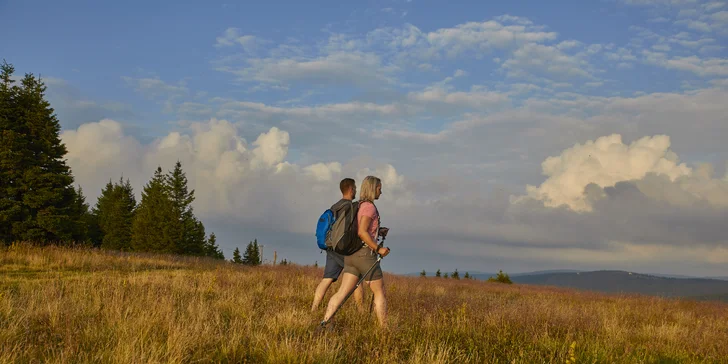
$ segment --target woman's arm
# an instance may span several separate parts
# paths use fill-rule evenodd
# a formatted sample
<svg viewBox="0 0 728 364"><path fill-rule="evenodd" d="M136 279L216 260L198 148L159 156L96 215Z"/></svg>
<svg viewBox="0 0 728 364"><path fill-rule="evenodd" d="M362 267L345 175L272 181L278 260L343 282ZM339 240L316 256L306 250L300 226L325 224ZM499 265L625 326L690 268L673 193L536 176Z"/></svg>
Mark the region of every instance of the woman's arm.
<svg viewBox="0 0 728 364"><path fill-rule="evenodd" d="M369 216L362 216L359 222L358 227L358 235L366 245L367 245L373 250L377 250L377 244L372 238L368 231L368 228L372 220Z"/></svg>
<svg viewBox="0 0 728 364"><path fill-rule="evenodd" d="M373 240L368 231L368 228L372 220L370 216L362 216L359 222L358 227L358 235L366 245L370 247L374 251L375 251L383 257L389 253L389 248L381 247L379 249L377 243ZM384 254L379 253L384 251Z"/></svg>

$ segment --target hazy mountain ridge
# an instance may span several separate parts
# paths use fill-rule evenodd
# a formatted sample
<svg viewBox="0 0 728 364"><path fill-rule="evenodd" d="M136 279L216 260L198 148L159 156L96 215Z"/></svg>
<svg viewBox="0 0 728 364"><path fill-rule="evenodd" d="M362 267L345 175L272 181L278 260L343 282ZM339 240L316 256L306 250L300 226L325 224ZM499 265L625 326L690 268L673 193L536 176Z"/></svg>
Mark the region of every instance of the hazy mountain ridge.
<svg viewBox="0 0 728 364"><path fill-rule="evenodd" d="M610 293L640 294L667 297L681 297L702 300L718 300L728 302L728 277L695 277L679 275L657 274L647 274L616 270L585 271L571 270L549 270L509 274L512 281L518 284L543 285ZM497 273L469 272L475 279L486 280L490 277L495 277ZM434 273L428 272L427 277L433 277ZM466 272L460 272L461 278ZM406 274L409 275L418 275L419 273ZM441 270L442 274L447 273Z"/></svg>

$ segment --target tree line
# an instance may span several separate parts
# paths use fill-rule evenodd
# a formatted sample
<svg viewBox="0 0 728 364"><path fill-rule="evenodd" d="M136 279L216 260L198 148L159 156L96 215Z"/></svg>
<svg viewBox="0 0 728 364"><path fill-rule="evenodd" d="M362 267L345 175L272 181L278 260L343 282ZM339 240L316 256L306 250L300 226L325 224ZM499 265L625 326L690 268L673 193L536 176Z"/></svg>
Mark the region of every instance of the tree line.
<svg viewBox="0 0 728 364"><path fill-rule="evenodd" d="M497 282L501 283L512 284L512 282L507 274L500 270L496 277L489 277L487 281L490 282ZM461 278L457 269L453 272L451 276L447 272L443 275L439 269L435 272L435 277L440 278L450 278L458 280ZM466 272L463 278L466 279L471 279L475 280L475 277ZM422 270L420 273L420 277L426 277L427 275L426 271Z"/></svg>
<svg viewBox="0 0 728 364"><path fill-rule="evenodd" d="M40 78L28 73L17 85L13 77L14 67L4 61L0 73L0 241L7 245L19 240L42 244L84 244L116 250L167 253L211 257L224 260L224 255L217 245L214 232L206 235L204 225L193 213L194 190L188 188L186 176L179 161L165 174L159 165L143 189L138 204L130 181L120 178L118 182L109 181L92 207L87 203L81 187L75 187L72 171L64 159L67 150L60 138L60 124L49 102L45 100L46 87Z"/></svg>

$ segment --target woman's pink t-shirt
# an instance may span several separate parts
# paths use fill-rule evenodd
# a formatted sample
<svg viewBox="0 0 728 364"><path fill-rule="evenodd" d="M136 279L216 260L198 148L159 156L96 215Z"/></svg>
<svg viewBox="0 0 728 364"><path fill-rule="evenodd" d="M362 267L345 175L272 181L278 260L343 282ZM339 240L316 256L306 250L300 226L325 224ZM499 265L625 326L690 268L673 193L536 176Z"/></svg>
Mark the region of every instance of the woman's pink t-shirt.
<svg viewBox="0 0 728 364"><path fill-rule="evenodd" d="M369 234L374 242L377 243L376 239L379 226L379 215L377 210L373 203L368 202L361 202L359 208L357 218L357 223L360 224L363 216L367 216L371 218L371 221L369 225L368 230Z"/></svg>

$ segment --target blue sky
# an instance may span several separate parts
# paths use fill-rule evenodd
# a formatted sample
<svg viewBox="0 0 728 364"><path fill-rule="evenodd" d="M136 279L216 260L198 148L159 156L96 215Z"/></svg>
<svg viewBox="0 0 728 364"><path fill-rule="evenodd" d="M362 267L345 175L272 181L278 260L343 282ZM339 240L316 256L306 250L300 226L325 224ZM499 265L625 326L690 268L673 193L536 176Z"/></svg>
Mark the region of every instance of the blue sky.
<svg viewBox="0 0 728 364"><path fill-rule="evenodd" d="M221 244L231 252L240 236L276 241L271 246L305 263L317 257L292 240L307 240L306 207L318 212L336 197L337 178L371 172L386 174L391 198L380 203L391 212L392 224L406 225L398 239L406 246L418 246L417 259L393 255L391 271L420 271L422 265L488 271L493 263L505 262L511 271L554 268L614 268L702 274L724 273L728 255L717 225L728 204L726 128L728 5L725 1L673 0L627 0L536 2L371 1L357 4L284 2L234 4L223 2L60 2L7 0L0 3L0 54L21 73L32 72L47 79L48 97L60 118L75 174L93 201L102 183L122 171L140 190L154 165L182 159L198 192L197 211L219 233ZM620 197L633 185L647 199L640 216L670 208L670 218L625 222L618 217L634 202ZM663 221L683 218L696 224L677 240ZM702 247L691 262L677 263L686 246ZM263 211L253 208L262 202L278 208ZM568 226L576 229L572 237L558 232ZM697 222L687 217L697 214L706 218Z"/></svg>

